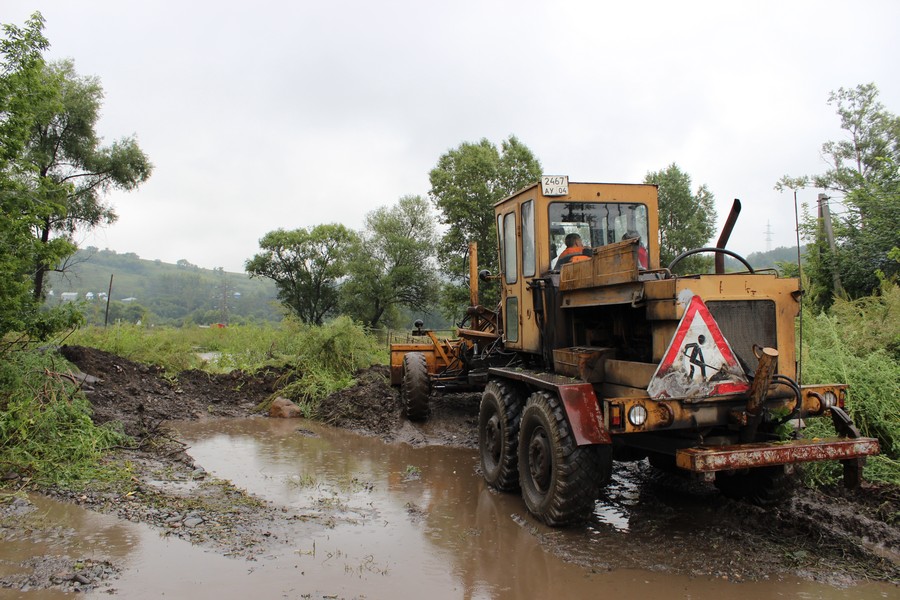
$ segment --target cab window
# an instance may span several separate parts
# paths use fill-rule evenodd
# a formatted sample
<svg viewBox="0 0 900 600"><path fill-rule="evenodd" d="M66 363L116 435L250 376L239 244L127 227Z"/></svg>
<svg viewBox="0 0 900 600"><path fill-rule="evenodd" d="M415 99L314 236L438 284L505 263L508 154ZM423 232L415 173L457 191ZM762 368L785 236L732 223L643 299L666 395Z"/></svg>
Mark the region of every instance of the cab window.
<svg viewBox="0 0 900 600"><path fill-rule="evenodd" d="M517 270L516 243L516 224L515 213L511 212L503 216L503 247L502 251L503 269L506 283L511 284L517 281L518 274Z"/></svg>
<svg viewBox="0 0 900 600"><path fill-rule="evenodd" d="M646 205L634 203L596 203L574 202L554 202L549 205L550 238L549 242L551 266L555 266L557 259L566 248L566 237L570 234L578 234L586 247L596 248L635 237L639 238L641 245L646 249L648 245L648 214Z"/></svg>
<svg viewBox="0 0 900 600"><path fill-rule="evenodd" d="M536 272L535 247L534 226L534 201L530 200L522 204L521 210L522 232L522 268L524 277L533 277Z"/></svg>

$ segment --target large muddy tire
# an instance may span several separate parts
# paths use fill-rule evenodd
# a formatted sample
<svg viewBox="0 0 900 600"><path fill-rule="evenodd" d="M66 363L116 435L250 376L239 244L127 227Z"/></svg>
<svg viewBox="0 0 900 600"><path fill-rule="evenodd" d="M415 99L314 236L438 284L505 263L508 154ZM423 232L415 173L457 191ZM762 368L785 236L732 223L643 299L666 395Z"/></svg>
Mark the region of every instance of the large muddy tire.
<svg viewBox="0 0 900 600"><path fill-rule="evenodd" d="M404 354L402 366L402 377L400 389L404 415L411 421L418 422L425 421L429 415L429 399L431 388L425 355L418 352Z"/></svg>
<svg viewBox="0 0 900 600"><path fill-rule="evenodd" d="M493 380L488 383L481 398L478 427L480 463L484 479L492 487L501 491L515 491L519 485L518 456L517 452L520 420L523 402L516 390L506 382Z"/></svg>
<svg viewBox="0 0 900 600"><path fill-rule="evenodd" d="M776 466L751 469L744 473L730 474L726 472L718 472L716 476L715 485L724 496L735 499L742 499L760 506L771 506L781 503L792 495L795 482L793 477L785 472L783 467Z"/></svg>
<svg viewBox="0 0 900 600"><path fill-rule="evenodd" d="M530 396L522 413L519 438L519 470L522 495L527 508L536 518L550 526L563 526L582 522L591 515L602 484L608 479L611 466L611 446L577 446L560 402L555 395L545 391L539 391Z"/></svg>

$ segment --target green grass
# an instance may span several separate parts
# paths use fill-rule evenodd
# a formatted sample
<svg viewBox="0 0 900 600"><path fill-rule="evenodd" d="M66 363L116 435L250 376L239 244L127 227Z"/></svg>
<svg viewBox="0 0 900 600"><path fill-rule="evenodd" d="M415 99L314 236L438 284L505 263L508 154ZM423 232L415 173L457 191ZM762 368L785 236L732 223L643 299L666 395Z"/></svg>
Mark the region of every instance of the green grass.
<svg viewBox="0 0 900 600"><path fill-rule="evenodd" d="M64 343L97 348L140 363L159 366L173 374L190 369L200 369L210 372L227 372L235 369L251 372L268 366L301 363L322 367L331 372L356 370L360 366L387 362L387 350L379 346L374 337L366 335L363 329L344 316L320 327L311 326L289 318L278 324L238 325L223 328L185 327L145 327L127 324L118 324L107 327L90 326L81 328L64 338ZM221 353L216 361L204 361L199 354L210 352Z"/></svg>

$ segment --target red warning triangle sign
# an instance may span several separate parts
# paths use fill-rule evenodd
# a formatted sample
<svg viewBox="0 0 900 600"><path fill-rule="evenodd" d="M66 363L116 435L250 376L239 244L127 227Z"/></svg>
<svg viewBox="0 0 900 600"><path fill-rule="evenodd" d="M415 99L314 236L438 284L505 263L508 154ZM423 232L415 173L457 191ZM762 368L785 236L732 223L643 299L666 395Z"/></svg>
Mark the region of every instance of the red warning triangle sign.
<svg viewBox="0 0 900 600"><path fill-rule="evenodd" d="M694 295L679 324L675 335L648 386L648 393L651 398L696 398L741 393L749 390L749 382L734 353L702 299Z"/></svg>

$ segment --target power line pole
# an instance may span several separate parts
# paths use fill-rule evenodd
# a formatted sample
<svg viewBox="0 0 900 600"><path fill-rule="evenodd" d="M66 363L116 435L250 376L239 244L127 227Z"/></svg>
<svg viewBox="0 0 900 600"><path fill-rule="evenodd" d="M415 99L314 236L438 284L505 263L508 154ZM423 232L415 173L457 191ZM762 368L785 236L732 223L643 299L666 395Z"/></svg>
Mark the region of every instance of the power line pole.
<svg viewBox="0 0 900 600"><path fill-rule="evenodd" d="M773 231L772 233L771 225L769 220L767 220L767 224L765 232L766 248L766 252L770 252L772 248L771 248L773 236Z"/></svg>
<svg viewBox="0 0 900 600"><path fill-rule="evenodd" d="M828 201L830 197L822 193L818 193L818 215L823 227L827 242L829 246L832 258L831 267L835 295L843 296L845 293L840 278L835 259L836 255L836 246L834 238L833 228Z"/></svg>

